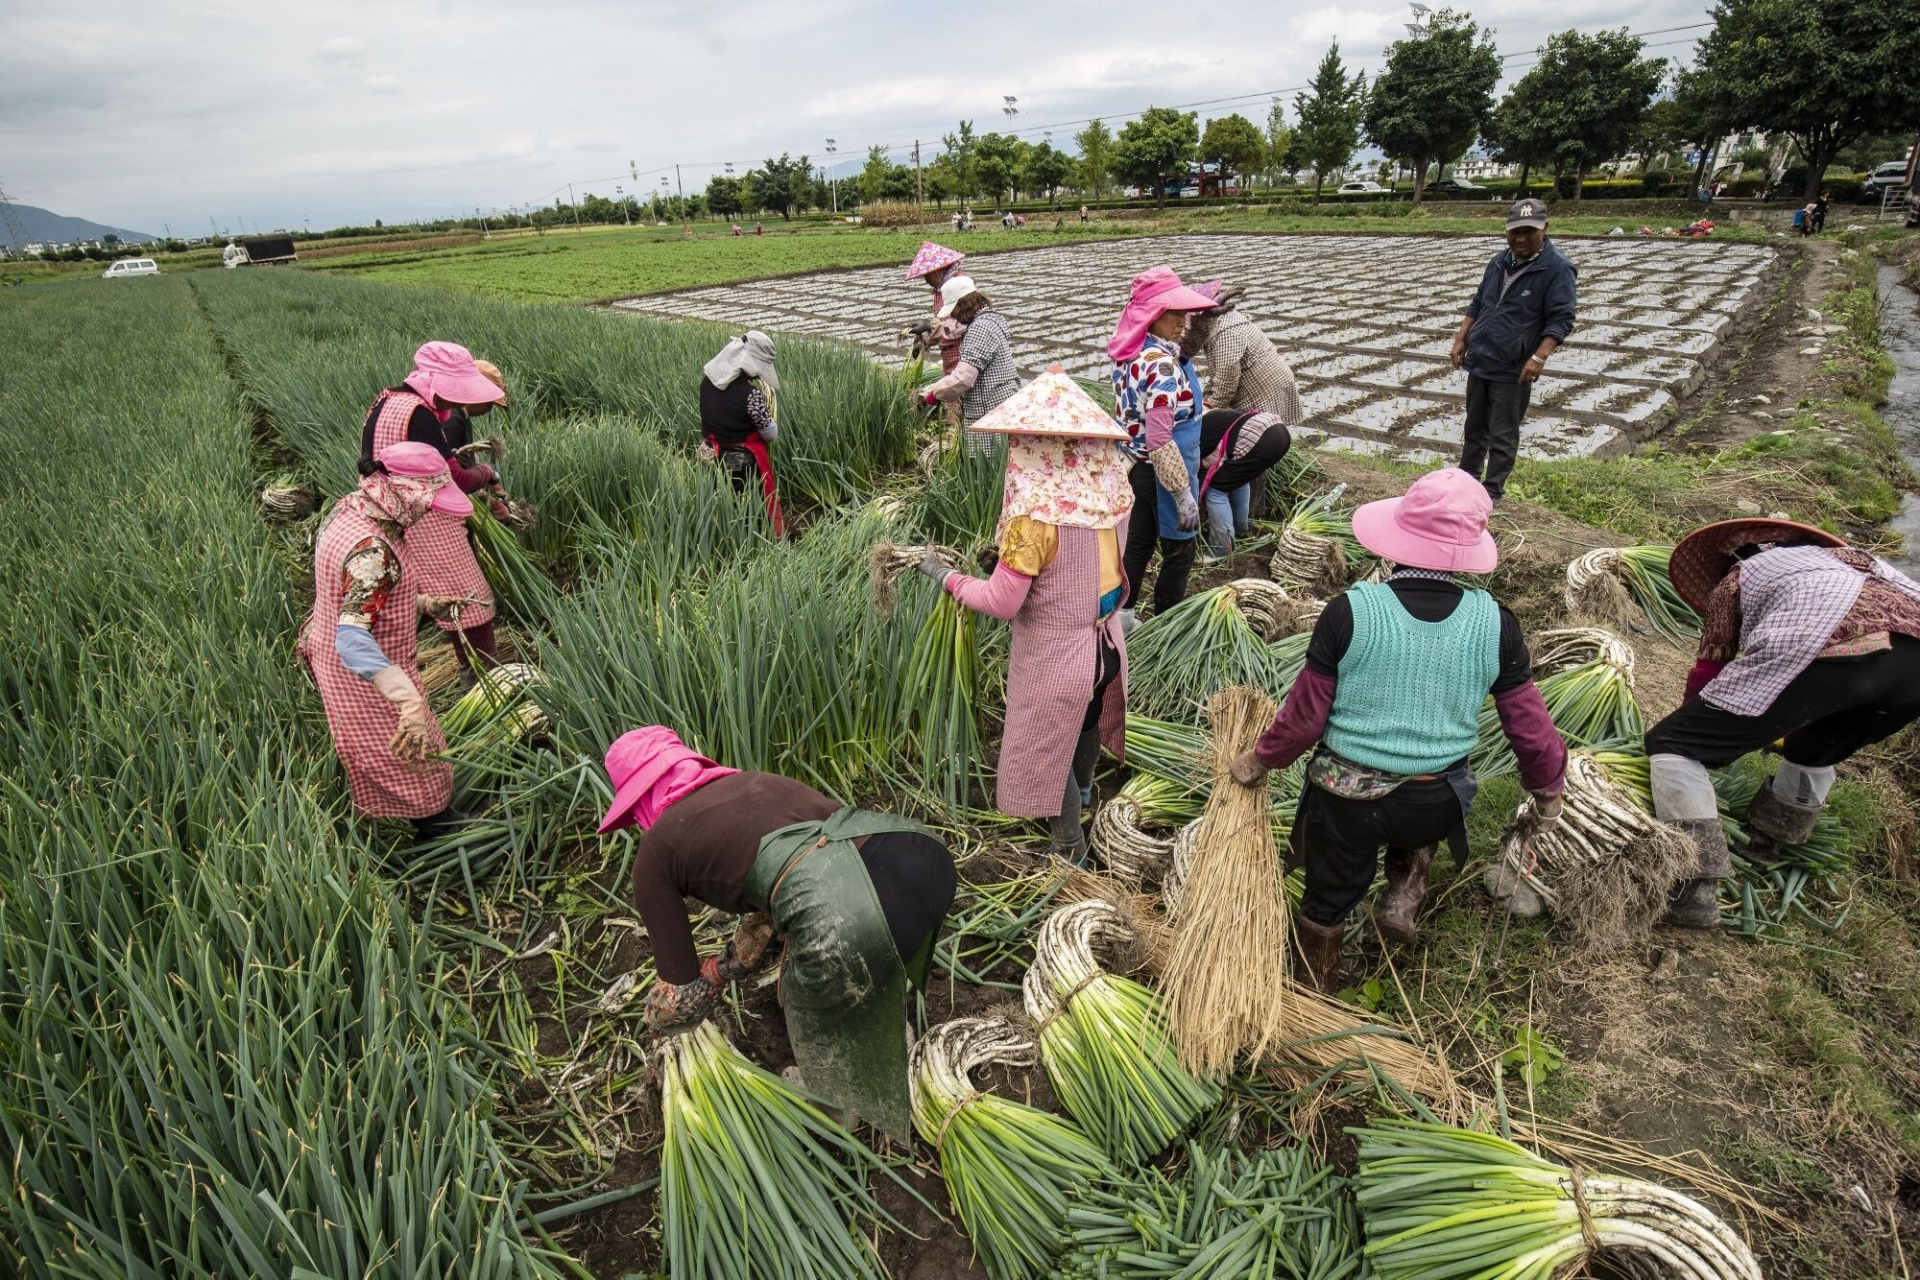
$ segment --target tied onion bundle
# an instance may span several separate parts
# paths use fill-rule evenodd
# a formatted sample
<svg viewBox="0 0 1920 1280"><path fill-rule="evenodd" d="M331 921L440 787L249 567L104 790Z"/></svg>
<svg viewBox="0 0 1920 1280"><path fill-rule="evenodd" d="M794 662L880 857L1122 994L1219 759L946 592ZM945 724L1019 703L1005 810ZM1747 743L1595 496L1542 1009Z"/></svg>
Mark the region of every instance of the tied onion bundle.
<svg viewBox="0 0 1920 1280"><path fill-rule="evenodd" d="M1617 644L1603 649L1592 659L1558 670L1538 681L1538 688L1554 725L1571 747L1595 747L1639 742L1645 734L1644 719L1634 698L1631 651ZM1479 714L1478 739L1471 758L1474 771L1482 780L1512 772L1517 764L1503 731L1494 699L1488 697ZM1556 648L1564 655L1586 641L1562 641Z"/></svg>
<svg viewBox="0 0 1920 1280"><path fill-rule="evenodd" d="M1596 661L1607 663L1619 669L1631 688L1637 665L1637 658L1631 646L1614 632L1601 627L1572 627L1544 631L1532 637L1530 645L1535 678L1540 679Z"/></svg>
<svg viewBox="0 0 1920 1280"><path fill-rule="evenodd" d="M1366 1254L1378 1279L1543 1280L1572 1273L1601 1250L1635 1256L1636 1273L1685 1280L1760 1280L1760 1270L1741 1236L1697 1201L1656 1184L1633 1179L1581 1175L1500 1137L1429 1122L1392 1118L1349 1130L1359 1141L1358 1200L1365 1220Z"/></svg>
<svg viewBox="0 0 1920 1280"><path fill-rule="evenodd" d="M899 580L908 573L917 570L929 554L935 555L949 565L957 564L961 559L960 552L943 545L902 545L883 541L873 545L868 557L868 567L875 611L882 617L890 617L897 604Z"/></svg>
<svg viewBox="0 0 1920 1280"><path fill-rule="evenodd" d="M475 501L467 522L476 559L500 607L517 620L528 625L542 625L553 601L554 589L552 582L533 555L521 541L515 530L495 517L486 500Z"/></svg>
<svg viewBox="0 0 1920 1280"><path fill-rule="evenodd" d="M911 1070L914 1124L921 1137L935 1148L948 1193L991 1280L1039 1280L1049 1274L1063 1245L1061 1226L1075 1195L1090 1182L1110 1182L1119 1176L1104 1152L1067 1120L1013 1100L974 1089L969 1073L990 1064L1029 1068L1039 1060L1035 1045L1003 1019L967 1018L936 1025L914 1048Z"/></svg>
<svg viewBox="0 0 1920 1280"><path fill-rule="evenodd" d="M1315 595L1326 595L1345 587L1351 579L1351 564L1367 554L1352 534L1350 514L1334 509L1346 487L1343 482L1322 494L1297 505L1282 524L1277 547L1269 563L1272 579L1286 589L1302 590Z"/></svg>
<svg viewBox="0 0 1920 1280"><path fill-rule="evenodd" d="M1274 717L1274 703L1257 689L1239 687L1222 690L1209 701L1212 790L1202 815L1191 865L1179 895L1180 910L1164 975L1168 1018L1184 1066L1199 1075L1213 1075L1230 1069L1243 1053L1257 1057L1283 1037L1289 1005L1284 984L1272 980L1289 974L1290 912L1281 884L1281 865L1269 818L1267 788L1242 786L1228 775L1233 760L1251 747ZM1279 973L1270 975L1266 965L1278 962Z"/></svg>
<svg viewBox="0 0 1920 1280"><path fill-rule="evenodd" d="M1111 1188L1092 1188L1067 1214L1072 1243L1057 1272L1062 1280L1201 1280L1247 1277L1287 1277L1293 1280L1343 1280L1361 1273L1361 1223L1347 1184L1303 1147L1242 1151L1230 1148L1214 1152L1191 1145L1185 1173L1176 1179L1149 1169L1138 1181Z"/></svg>
<svg viewBox="0 0 1920 1280"><path fill-rule="evenodd" d="M909 695L903 704L906 734L918 744L927 782L951 802L964 798L976 739L975 707L982 682L975 613L942 589L916 635L902 686ZM902 576L917 569L930 553L951 564L960 558L958 551L942 546L904 546L883 542L874 545L867 559L876 612L883 617L890 616L897 602L897 584Z"/></svg>
<svg viewBox="0 0 1920 1280"><path fill-rule="evenodd" d="M1032 1021L1050 1081L1064 1106L1113 1159L1131 1167L1164 1149L1219 1099L1219 1083L1195 1078L1181 1066L1168 1031L1160 997L1141 984L1102 969L1095 955L1096 946L1131 943L1132 934L1117 908L1102 900L1086 900L1058 908L1041 927L1035 939L1035 958L1023 984L1024 1005Z"/></svg>
<svg viewBox="0 0 1920 1280"><path fill-rule="evenodd" d="M1608 753L1628 784L1624 785L1593 754L1577 751L1569 755L1561 818L1548 832L1529 836L1530 805L1523 804L1501 843L1498 863L1507 876L1523 880L1569 925L1580 945L1595 950L1615 946L1652 926L1667 909L1669 891L1689 876L1697 856L1692 843L1674 827L1653 818L1646 790L1633 790L1634 767L1627 752Z"/></svg>
<svg viewBox="0 0 1920 1280"><path fill-rule="evenodd" d="M290 522L302 521L319 509L315 494L311 487L299 482L296 476L286 475L276 477L264 486L260 494L260 504L266 515L273 519Z"/></svg>
<svg viewBox="0 0 1920 1280"><path fill-rule="evenodd" d="M1634 605L1638 605L1654 628L1672 640L1698 638L1702 624L1698 613L1679 595L1670 580L1671 546L1635 546L1622 548L1597 548L1576 558L1567 565L1563 595L1570 614L1622 627L1631 621Z"/></svg>
<svg viewBox="0 0 1920 1280"><path fill-rule="evenodd" d="M1173 839L1152 834L1142 828L1144 814L1141 805L1124 792L1106 802L1096 812L1090 825L1089 841L1112 877L1127 889L1137 889L1150 879L1157 879L1166 874L1176 844ZM1141 773L1128 783L1130 788L1137 779L1152 777Z"/></svg>
<svg viewBox="0 0 1920 1280"><path fill-rule="evenodd" d="M1128 638L1128 710L1154 718L1192 720L1202 697L1230 685L1252 685L1279 697L1291 683L1303 662L1306 639L1291 637L1296 609L1283 590L1265 580L1247 579L1225 584L1189 597L1174 607L1143 622Z"/></svg>
<svg viewBox="0 0 1920 1280"><path fill-rule="evenodd" d="M868 1174L879 1171L919 1198L883 1161L806 1098L738 1053L709 1022L667 1041L661 1051L664 1136L661 1151L661 1212L663 1248L671 1280L754 1280L759 1277L809 1278L879 1277L885 1274L861 1227L905 1228L881 1207L865 1183Z"/></svg>
<svg viewBox="0 0 1920 1280"><path fill-rule="evenodd" d="M529 693L541 680L537 670L525 663L506 663L476 672L475 682L438 721L452 750L464 753L478 751L507 740L523 740L545 727L545 714Z"/></svg>

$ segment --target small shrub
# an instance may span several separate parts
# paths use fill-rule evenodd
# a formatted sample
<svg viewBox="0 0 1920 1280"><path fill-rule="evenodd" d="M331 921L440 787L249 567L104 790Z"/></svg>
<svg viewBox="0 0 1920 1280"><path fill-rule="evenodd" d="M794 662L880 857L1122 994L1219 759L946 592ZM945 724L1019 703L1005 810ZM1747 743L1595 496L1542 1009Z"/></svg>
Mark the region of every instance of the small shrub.
<svg viewBox="0 0 1920 1280"><path fill-rule="evenodd" d="M920 220L920 215L914 204L906 201L876 201L863 204L859 210L863 226L893 228L914 225Z"/></svg>

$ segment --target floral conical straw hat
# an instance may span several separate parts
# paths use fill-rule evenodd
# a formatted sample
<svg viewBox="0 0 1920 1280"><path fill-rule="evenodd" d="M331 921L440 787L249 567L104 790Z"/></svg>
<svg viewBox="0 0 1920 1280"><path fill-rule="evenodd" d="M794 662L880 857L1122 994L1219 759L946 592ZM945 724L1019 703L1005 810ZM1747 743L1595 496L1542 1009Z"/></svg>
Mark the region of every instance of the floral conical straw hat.
<svg viewBox="0 0 1920 1280"><path fill-rule="evenodd" d="M1108 439L1123 442L1130 438L1126 430L1095 402L1081 386L1056 363L978 421L967 426L968 431L1060 437Z"/></svg>
<svg viewBox="0 0 1920 1280"><path fill-rule="evenodd" d="M914 279L944 267L950 266L963 260L964 254L931 241L924 241L912 261L904 278Z"/></svg>

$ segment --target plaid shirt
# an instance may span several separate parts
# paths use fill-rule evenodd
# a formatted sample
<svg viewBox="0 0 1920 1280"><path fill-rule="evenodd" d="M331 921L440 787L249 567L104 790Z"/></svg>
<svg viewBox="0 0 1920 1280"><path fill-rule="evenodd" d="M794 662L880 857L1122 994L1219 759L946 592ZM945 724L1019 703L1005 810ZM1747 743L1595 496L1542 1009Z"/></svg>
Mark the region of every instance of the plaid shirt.
<svg viewBox="0 0 1920 1280"><path fill-rule="evenodd" d="M1209 403L1215 407L1262 410L1276 415L1283 424L1301 423L1303 410L1290 366L1252 319L1237 310L1230 310L1215 322L1204 351L1207 364L1206 385Z"/></svg>
<svg viewBox="0 0 1920 1280"><path fill-rule="evenodd" d="M1019 388L1019 379L1010 347L1008 330L1004 321L996 311L989 309L977 314L960 341L959 361L970 364L979 371L975 382L964 394L961 401L963 422L973 424L1014 394Z"/></svg>
<svg viewBox="0 0 1920 1280"><path fill-rule="evenodd" d="M1818 657L1873 651L1874 638L1889 630L1920 636L1920 584L1865 552L1812 547L1786 547L1763 552L1736 566L1715 589L1703 630L1700 658L1720 661L1731 655L1731 619L1739 619L1739 654L1700 691L1704 701L1731 713L1752 716L1764 713L1784 689Z"/></svg>

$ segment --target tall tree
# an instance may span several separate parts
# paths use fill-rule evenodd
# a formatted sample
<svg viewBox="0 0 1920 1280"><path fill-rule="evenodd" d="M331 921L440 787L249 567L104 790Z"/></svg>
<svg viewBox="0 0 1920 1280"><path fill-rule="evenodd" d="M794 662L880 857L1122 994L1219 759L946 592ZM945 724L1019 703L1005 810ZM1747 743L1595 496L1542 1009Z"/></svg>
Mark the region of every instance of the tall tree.
<svg viewBox="0 0 1920 1280"><path fill-rule="evenodd" d="M790 218L793 208L804 198L810 175L811 165L806 154L794 159L785 152L778 159L768 158L760 169L748 173L755 199L754 207L779 213L783 220Z"/></svg>
<svg viewBox="0 0 1920 1280"><path fill-rule="evenodd" d="M1141 187L1153 186L1157 208L1163 204L1168 177L1178 174L1184 178L1198 145L1199 133L1197 113L1150 106L1142 116L1123 127L1115 143L1113 170L1122 180Z"/></svg>
<svg viewBox="0 0 1920 1280"><path fill-rule="evenodd" d="M1527 103L1544 118L1537 122L1554 137L1553 156L1557 172L1573 172L1576 201L1581 197L1586 172L1595 165L1623 153L1630 145L1640 120L1665 75L1663 60L1642 58L1643 42L1623 29L1588 35L1571 30L1549 36L1539 62L1516 83L1515 91L1528 88Z"/></svg>
<svg viewBox="0 0 1920 1280"><path fill-rule="evenodd" d="M870 144L865 164L854 183L863 202L880 200L884 197L883 190L894 163L888 155L888 143Z"/></svg>
<svg viewBox="0 0 1920 1280"><path fill-rule="evenodd" d="M1737 125L1788 134L1807 171L1804 198L1814 199L1836 154L1870 130L1909 133L1920 128L1920 94L1914 87L1915 68L1920 66L1920 27L1911 0L1825 0L1816 6L1785 0L1720 0L1711 12L1716 24L1703 42L1697 58L1698 89L1716 115Z"/></svg>
<svg viewBox="0 0 1920 1280"><path fill-rule="evenodd" d="M1079 181L1083 188L1090 189L1097 200L1102 196L1112 166L1113 135L1103 121L1094 118L1085 128L1075 135L1074 141L1079 150Z"/></svg>
<svg viewBox="0 0 1920 1280"><path fill-rule="evenodd" d="M1366 94L1363 74L1349 74L1340 55L1337 39L1324 54L1308 91L1295 94L1295 107L1299 122L1295 134L1295 153L1315 175L1315 204L1319 203L1326 178L1345 169L1358 147Z"/></svg>
<svg viewBox="0 0 1920 1280"><path fill-rule="evenodd" d="M975 164L977 140L971 120L961 120L955 133L944 135L942 140L945 156L954 174L956 195L969 199L977 196L979 188Z"/></svg>
<svg viewBox="0 0 1920 1280"><path fill-rule="evenodd" d="M1363 118L1368 138L1390 156L1408 158L1415 174L1415 203L1419 203L1428 162L1443 162L1464 153L1493 109L1493 90L1503 66L1490 38L1468 16L1445 8L1433 14L1419 33L1397 41L1388 49L1386 66L1379 74L1367 99Z"/></svg>
<svg viewBox="0 0 1920 1280"><path fill-rule="evenodd" d="M1055 207L1055 197L1058 189L1070 179L1075 168L1072 158L1055 148L1049 142L1044 141L1029 148L1024 160L1022 180L1027 190L1046 194L1050 208Z"/></svg>
<svg viewBox="0 0 1920 1280"><path fill-rule="evenodd" d="M1543 101L1544 86L1540 80L1529 75L1515 82L1482 126L1482 136L1491 155L1504 163L1522 165L1521 194L1528 193L1530 176L1535 168L1553 168L1556 182L1560 171L1556 161L1557 136L1554 123Z"/></svg>
<svg viewBox="0 0 1920 1280"><path fill-rule="evenodd" d="M1217 165L1223 192L1230 172L1246 175L1260 168L1268 155L1267 138L1259 128L1243 116L1236 113L1209 121L1199 143L1199 156L1203 164Z"/></svg>
<svg viewBox="0 0 1920 1280"><path fill-rule="evenodd" d="M1641 157L1643 173L1650 169L1653 158L1674 152L1689 142L1698 140L1697 123L1689 118L1682 103L1676 97L1666 97L1653 102L1642 115L1630 139L1629 148Z"/></svg>
<svg viewBox="0 0 1920 1280"><path fill-rule="evenodd" d="M1297 131L1287 125L1283 103L1277 97L1271 100L1265 129L1265 153L1262 164L1269 186L1277 185L1280 178L1297 168L1298 142Z"/></svg>
<svg viewBox="0 0 1920 1280"><path fill-rule="evenodd" d="M991 132L979 137L974 148L974 165L980 191L997 204L1003 192L1011 198L1022 173L1028 145L1012 135Z"/></svg>
<svg viewBox="0 0 1920 1280"><path fill-rule="evenodd" d="M959 186L957 176L947 157L942 155L926 166L924 172L924 197L939 207L944 207L944 200L957 194Z"/></svg>

